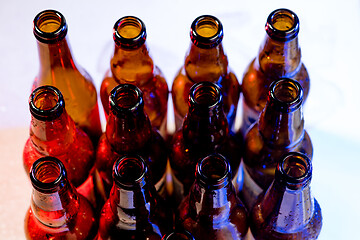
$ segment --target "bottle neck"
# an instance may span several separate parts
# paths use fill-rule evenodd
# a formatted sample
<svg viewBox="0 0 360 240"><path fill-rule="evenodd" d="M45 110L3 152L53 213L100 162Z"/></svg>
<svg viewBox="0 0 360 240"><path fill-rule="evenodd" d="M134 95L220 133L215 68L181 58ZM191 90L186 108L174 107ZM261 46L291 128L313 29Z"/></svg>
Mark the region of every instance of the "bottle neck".
<svg viewBox="0 0 360 240"><path fill-rule="evenodd" d="M211 82L217 82L227 75L228 71L228 61L227 57L224 52L222 43L212 48L202 48L198 47L192 42L190 48L186 56L184 65L186 73L190 80L194 82L208 81Z"/></svg>

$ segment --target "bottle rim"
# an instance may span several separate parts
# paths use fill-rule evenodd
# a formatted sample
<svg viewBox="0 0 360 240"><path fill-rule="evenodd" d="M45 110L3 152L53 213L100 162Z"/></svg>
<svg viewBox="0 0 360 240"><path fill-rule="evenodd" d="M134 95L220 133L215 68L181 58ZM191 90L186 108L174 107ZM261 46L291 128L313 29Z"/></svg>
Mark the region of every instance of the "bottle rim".
<svg viewBox="0 0 360 240"><path fill-rule="evenodd" d="M145 43L147 36L146 28L144 22L140 19L138 17L132 16L125 16L121 18L114 24L113 31L113 39L116 45L122 48L127 49L136 49L143 45ZM129 25L137 28L139 32L138 34L132 37L127 37L122 35L119 29L126 27L130 26Z"/></svg>
<svg viewBox="0 0 360 240"><path fill-rule="evenodd" d="M189 106L198 106L201 108L205 108L208 110L210 110L219 106L222 105L223 98L222 93L220 89L215 83L203 81L204 82L199 82L194 84L190 89L189 98Z"/></svg>
<svg viewBox="0 0 360 240"><path fill-rule="evenodd" d="M201 15L194 20L191 25L190 34L190 38L193 44L198 47L201 48L208 49L213 48L217 46L222 42L223 36L223 26L220 20L214 16L210 15ZM199 29L204 25L211 25L213 29L214 27L216 30L213 35L209 36L203 36L199 31Z"/></svg>
<svg viewBox="0 0 360 240"><path fill-rule="evenodd" d="M266 26L265 24L265 29L267 33L270 37L272 39L283 42L289 41L297 37L298 34L300 29L300 25L298 16L292 11L288 9L284 8L280 8L275 10L271 12L267 19ZM284 16L292 21L292 25L291 26L286 28L287 29L281 29L275 26L276 20L277 20L282 17L283 16Z"/></svg>
<svg viewBox="0 0 360 240"><path fill-rule="evenodd" d="M33 22L33 32L35 37L38 41L43 43L52 44L61 41L67 35L68 27L64 16L58 11L50 9L46 10L44 10L37 14L34 19ZM46 23L46 21L52 21L50 22L59 26L57 28L52 30L53 31L46 31L42 29L42 24Z"/></svg>
<svg viewBox="0 0 360 240"><path fill-rule="evenodd" d="M59 89L53 86L47 85L43 86L41 86L35 89L31 94L29 100L29 108L32 115L34 117L39 120L44 121L51 121L58 118L63 112L65 107L65 104L63 96ZM46 109L42 109L38 106L37 105L37 101L40 101L43 94L51 94L55 101L55 104L51 102L51 107Z"/></svg>
<svg viewBox="0 0 360 240"><path fill-rule="evenodd" d="M144 104L143 99L143 94L141 90L139 88L132 84L120 84L114 88L110 93L109 99L111 111L115 114L132 113L136 112L139 108L143 107Z"/></svg>
<svg viewBox="0 0 360 240"><path fill-rule="evenodd" d="M184 240L195 240L195 239L189 232L185 230L179 231L175 230L175 231L168 234L163 237L162 240L173 240L171 239L178 240L180 238Z"/></svg>
<svg viewBox="0 0 360 240"><path fill-rule="evenodd" d="M67 181L67 175L66 170L62 162L58 159L50 156L46 156L38 159L33 164L30 170L30 179L32 184L35 189L41 192L46 193L52 193L58 191L64 187Z"/></svg>

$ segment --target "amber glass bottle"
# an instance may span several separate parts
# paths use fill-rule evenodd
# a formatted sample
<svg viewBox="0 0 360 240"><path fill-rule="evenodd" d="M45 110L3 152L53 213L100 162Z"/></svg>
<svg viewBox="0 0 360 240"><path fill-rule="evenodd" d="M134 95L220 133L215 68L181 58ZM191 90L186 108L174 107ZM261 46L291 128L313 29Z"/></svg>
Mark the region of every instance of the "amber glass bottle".
<svg viewBox="0 0 360 240"><path fill-rule="evenodd" d="M42 240L63 240L70 239L74 240L87 239L93 239L96 234L97 226L94 214L91 206L83 196L79 194L68 180L65 168L61 161L53 157L44 157L37 160L32 166L30 174L30 178L33 188L31 201L31 205L25 217L25 235L27 239Z"/></svg>
<svg viewBox="0 0 360 240"><path fill-rule="evenodd" d="M66 109L69 114L76 124L80 126L90 137L95 145L102 133L97 100L97 92L90 76L82 67L77 64L72 56L71 50L68 42L67 35L68 28L64 17L60 12L53 10L46 10L41 12L35 17L33 26L34 26L33 32L36 37L40 62L40 70L33 84L33 90L38 87L44 85L52 85L57 87L63 94L67 104Z"/></svg>
<svg viewBox="0 0 360 240"><path fill-rule="evenodd" d="M285 155L282 161L279 162L275 174L275 178L269 189L260 196L251 213L251 231L256 240L269 239L279 240L284 239L292 239L296 240L305 239L309 240L318 238L322 225L322 216L320 207L318 203L311 193L310 188L310 183L312 175L312 167L310 159L306 155L294 152Z"/></svg>
<svg viewBox="0 0 360 240"><path fill-rule="evenodd" d="M235 190L231 181L231 170L230 165L224 157L216 154L217 155L210 155L200 160L196 167L196 178L195 182L191 188L189 195L185 198L179 207L179 211L178 224L187 231L191 232L196 239L218 240L237 239L235 240L243 239L248 229L248 225L247 212L241 201L236 195Z"/></svg>
<svg viewBox="0 0 360 240"><path fill-rule="evenodd" d="M131 16L127 16L120 19L115 23L113 31L113 36L115 44L115 49L110 64L110 70L106 73L101 85L100 94L101 99L106 115L109 115L109 95L113 88L120 84L131 84L135 85L142 90L144 101L144 108L151 122L152 126L160 130L161 133L164 137L166 132L167 108L167 104L169 91L167 83L163 75L158 67L154 65L153 60L149 54L147 44L145 43L147 35L145 25L139 18Z"/></svg>
<svg viewBox="0 0 360 240"><path fill-rule="evenodd" d="M241 151L238 151L241 147L230 132L225 114L223 110L222 99L222 94L220 89L216 84L209 82L201 82L193 85L190 90L189 99L189 110L184 120L182 128L174 134L171 145L171 152L170 163L173 175L174 194L175 198L179 201L188 194L190 187L193 183L195 178L195 168L198 160L208 155L216 152L226 156L230 162L232 169L238 169L241 159Z"/></svg>
<svg viewBox="0 0 360 240"><path fill-rule="evenodd" d="M68 170L68 176L71 183L78 187L85 181L89 174L90 169L93 167L95 160L95 154L92 143L88 135L76 126L74 122L69 116L65 108L65 102L61 93L56 87L50 86L41 86L34 90L30 96L29 101L29 106L31 114L30 136L25 145L23 152L23 162L26 173L29 173L31 167L34 162L41 157L48 156L52 156L60 159Z"/></svg>
<svg viewBox="0 0 360 240"><path fill-rule="evenodd" d="M161 239L164 240L195 240L195 239L192 235L192 234L187 231L183 230L182 231L176 230L166 235Z"/></svg>
<svg viewBox="0 0 360 240"><path fill-rule="evenodd" d="M282 78L291 78L299 82L303 89L303 101L305 101L308 95L310 84L309 76L304 64L301 62L301 50L298 42L299 24L299 20L296 14L287 9L277 9L269 15L265 28L267 34L261 46L257 56L249 65L244 74L242 82L243 102L243 120L241 128L243 135L247 131L251 124L257 121L259 114L265 106L269 87L272 82Z"/></svg>
<svg viewBox="0 0 360 240"><path fill-rule="evenodd" d="M311 140L307 132L304 128L304 121L302 108L303 96L302 86L297 81L290 79L282 79L276 82L273 82L269 89L268 100L264 109L261 113L258 122L253 125L245 136L243 163L244 161L243 187L241 193L245 203L250 210L257 196L263 189L267 189L273 180L276 167L281 158L284 153L294 151L303 153L312 158L313 150Z"/></svg>
<svg viewBox="0 0 360 240"><path fill-rule="evenodd" d="M149 177L147 165L143 158L138 155L125 155L116 161L113 168L113 174L114 182L110 196L103 208L101 213L99 229L97 238L98 240L123 239L150 240L161 239L164 234L172 230L172 212L165 208L165 203L163 203Z"/></svg>
<svg viewBox="0 0 360 240"><path fill-rule="evenodd" d="M192 23L190 33L191 45L187 54L186 54L184 66L179 71L173 82L172 89L172 97L174 106L176 130L181 128L184 118L188 111L188 98L190 89L195 83L205 81L216 83L221 89L224 101L224 108L229 124L230 131L232 130L234 123L240 91L240 85L234 73L229 69L227 56L224 52L222 43L223 35L223 27L220 21L215 16L204 15L195 19Z"/></svg>
<svg viewBox="0 0 360 240"><path fill-rule="evenodd" d="M168 153L165 142L157 130L151 126L150 120L144 111L143 95L141 90L134 85L130 84L121 84L114 88L110 95L110 110L105 132L100 139L96 154L96 161L95 166L100 175L108 193L112 185L112 167L117 158L128 153L136 153L142 156L147 162L149 166L149 171L152 177L152 181L156 186L159 191L165 190L165 175Z"/></svg>

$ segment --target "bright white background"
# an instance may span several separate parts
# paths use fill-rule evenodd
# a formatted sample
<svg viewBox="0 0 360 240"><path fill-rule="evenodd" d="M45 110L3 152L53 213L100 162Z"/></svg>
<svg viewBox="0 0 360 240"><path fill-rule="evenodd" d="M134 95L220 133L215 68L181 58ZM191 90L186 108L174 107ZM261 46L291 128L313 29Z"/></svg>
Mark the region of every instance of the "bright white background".
<svg viewBox="0 0 360 240"><path fill-rule="evenodd" d="M217 16L224 24L224 38L223 42L230 64L240 81L244 70L249 62L257 53L265 34L264 27L268 14L277 8L284 7L293 10L300 17L300 29L299 40L302 48L303 60L309 71L311 80L311 91L304 110L306 126L314 144L314 174L312 184L313 193L321 205L323 213L323 227L319 239L355 239L360 223L360 186L359 170L360 166L360 80L359 76L360 2L355 0L334 1L330 0L292 1L219 1L122 1L53 1L49 0L27 1L10 1L0 0L0 239L23 239L23 219L30 202L31 187L22 166L22 149L28 134L30 116L27 103L32 82L39 69L36 42L32 32L32 20L39 11L50 8L56 9L63 13L68 23L69 29L68 34L74 57L92 76L98 90L104 73L109 66L109 59L113 49L112 28L116 20L125 15L136 15L146 23L148 37L147 41L156 64L163 70L170 87L173 78L181 65L190 43L189 32L191 22L199 15L210 14Z"/></svg>

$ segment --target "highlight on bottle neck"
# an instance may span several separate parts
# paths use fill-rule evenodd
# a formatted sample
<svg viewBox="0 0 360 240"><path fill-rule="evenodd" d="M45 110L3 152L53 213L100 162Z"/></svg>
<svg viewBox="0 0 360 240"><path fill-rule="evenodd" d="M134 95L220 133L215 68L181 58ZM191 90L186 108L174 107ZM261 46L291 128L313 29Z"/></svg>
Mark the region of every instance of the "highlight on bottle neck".
<svg viewBox="0 0 360 240"><path fill-rule="evenodd" d="M297 152L291 152L286 154L279 163L275 172L275 179L284 185L291 190L295 190L300 189L306 186L310 183L312 176L312 165L310 159L305 155L301 153Z"/></svg>
<svg viewBox="0 0 360 240"><path fill-rule="evenodd" d="M39 120L50 121L55 119L59 117L63 113L65 106L64 99L59 89L53 86L42 86L35 89L30 96L29 101L29 106L32 116Z"/></svg>
<svg viewBox="0 0 360 240"><path fill-rule="evenodd" d="M188 231L184 230L182 231L175 231L169 234L165 235L162 239L163 240L195 240L195 239Z"/></svg>
<svg viewBox="0 0 360 240"><path fill-rule="evenodd" d="M58 191L64 187L67 182L67 176L65 168L62 162L58 159L54 157L46 156L48 157L43 157L34 162L30 171L30 179L33 186L37 191L44 193L53 193Z"/></svg>
<svg viewBox="0 0 360 240"><path fill-rule="evenodd" d="M61 13L55 10L44 10L36 15L33 21L33 32L37 40L41 42L50 44L55 43L62 40L66 36L68 28L65 18Z"/></svg>
<svg viewBox="0 0 360 240"><path fill-rule="evenodd" d="M136 49L143 45L145 42L147 36L146 29L145 25L142 20L134 16L127 16L120 18L115 24L113 30L113 38L116 44L122 48L127 49Z"/></svg>
<svg viewBox="0 0 360 240"><path fill-rule="evenodd" d="M190 90L189 99L189 103L190 107L198 107L202 109L204 109L211 110L219 107L222 106L222 94L219 87L215 84L211 82L200 82L193 85Z"/></svg>
<svg viewBox="0 0 360 240"><path fill-rule="evenodd" d="M113 170L113 176L114 180L118 187L127 190L133 190L141 188L146 184L146 177L148 169L144 159L138 155L130 155L130 154L122 157L117 160L114 165Z"/></svg>
<svg viewBox="0 0 360 240"><path fill-rule="evenodd" d="M211 154L199 161L196 167L196 178L199 184L203 187L207 189L213 189L213 190L222 188L228 185L230 181L231 171L230 165L226 158L219 154Z"/></svg>
<svg viewBox="0 0 360 240"><path fill-rule="evenodd" d="M269 102L280 111L286 113L291 112L298 108L302 105L303 99L303 90L300 84L295 80L287 78L283 78L274 82L270 85L269 96Z"/></svg>
<svg viewBox="0 0 360 240"><path fill-rule="evenodd" d="M120 84L113 89L110 94L110 107L111 111L115 114L131 113L135 113L139 109L143 108L144 105L143 100L143 94L141 90L137 87L135 85L129 84Z"/></svg>
<svg viewBox="0 0 360 240"><path fill-rule="evenodd" d="M215 47L221 43L223 38L223 28L222 24L219 19L213 16L209 15L203 15L198 17L193 21L193 22L191 26L190 37L194 45L200 48L204 48L207 49Z"/></svg>
<svg viewBox="0 0 360 240"><path fill-rule="evenodd" d="M293 12L290 10L282 8L283 9L278 9L273 11L268 17L267 22L265 26L265 29L267 33L270 37L272 39L283 42L292 40L292 39L296 38L299 32L299 19L297 15Z"/></svg>

